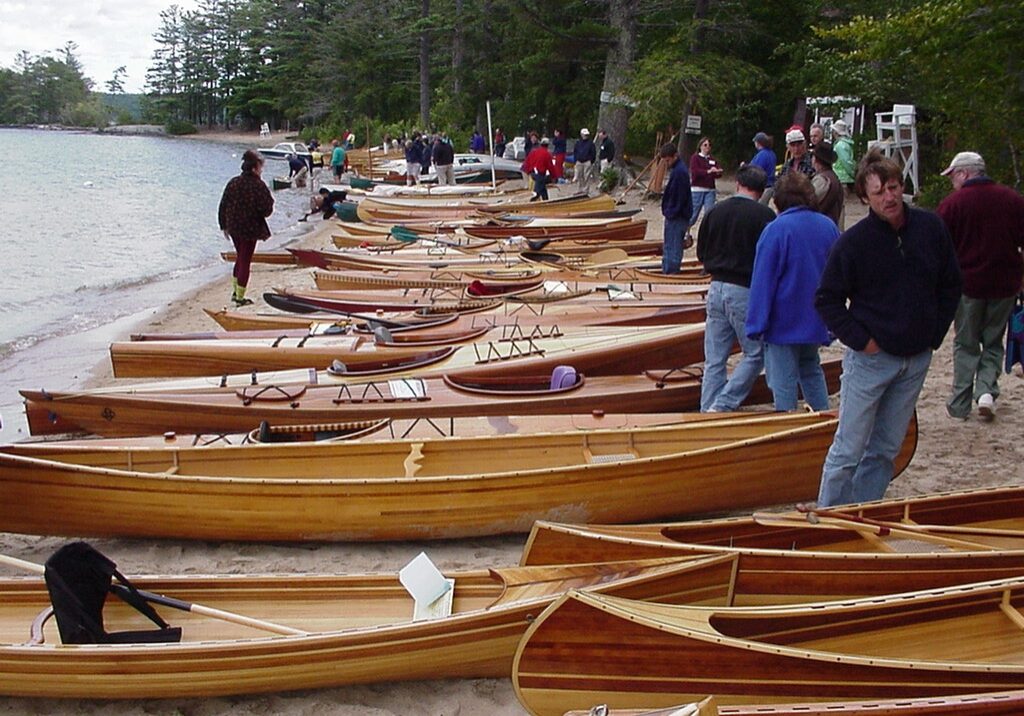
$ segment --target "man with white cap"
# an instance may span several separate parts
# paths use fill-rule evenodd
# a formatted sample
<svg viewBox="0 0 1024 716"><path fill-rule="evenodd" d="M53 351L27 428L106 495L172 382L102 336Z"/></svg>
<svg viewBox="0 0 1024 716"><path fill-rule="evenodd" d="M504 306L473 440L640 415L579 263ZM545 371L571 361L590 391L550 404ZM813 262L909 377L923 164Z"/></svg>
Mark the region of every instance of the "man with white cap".
<svg viewBox="0 0 1024 716"><path fill-rule="evenodd" d="M954 419L966 419L976 401L981 419L988 421L994 418L999 389L997 381L1002 365L1004 351L1003 338L1005 327L1024 278L1024 198L1014 190L997 183L986 175L985 162L980 154L968 151L956 154L942 174L950 178L954 191L941 202L937 210L948 228L953 240L963 280L962 294L954 320L955 339L953 348L954 370L952 391L947 403L947 413Z"/></svg>
<svg viewBox="0 0 1024 716"><path fill-rule="evenodd" d="M804 133L800 127L794 126L787 130L785 139L790 157L784 164L779 174L779 178L795 168L809 177L814 175L811 156L807 149L807 145Z"/></svg>
<svg viewBox="0 0 1024 716"><path fill-rule="evenodd" d="M583 127L580 131L580 137L575 144L574 151L574 159L575 163L574 176L575 181L581 192L588 192L593 166L596 159L596 148L594 143L590 138L590 131Z"/></svg>

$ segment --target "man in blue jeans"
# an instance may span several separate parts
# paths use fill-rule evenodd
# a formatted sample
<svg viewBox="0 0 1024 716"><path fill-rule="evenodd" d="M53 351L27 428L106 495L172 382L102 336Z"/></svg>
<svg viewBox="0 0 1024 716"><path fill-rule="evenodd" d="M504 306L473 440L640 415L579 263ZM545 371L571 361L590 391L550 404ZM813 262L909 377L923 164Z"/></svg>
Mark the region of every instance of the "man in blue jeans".
<svg viewBox="0 0 1024 716"><path fill-rule="evenodd" d="M663 274L676 274L680 272L684 248L684 236L687 231L692 210L692 200L689 176L685 162L679 162L677 147L673 144L668 142L660 149L660 156L668 165L669 177L663 191L661 206L664 222L662 266Z"/></svg>
<svg viewBox="0 0 1024 716"><path fill-rule="evenodd" d="M838 429L824 463L818 500L821 507L880 499L884 496L931 360L933 350L939 347L952 322L960 298L961 278L952 241L943 221L936 215L904 204L901 168L874 149L862 161L855 180L855 193L870 206L868 215L840 236L829 256L815 298L815 306L831 332L846 346L843 362Z"/></svg>
<svg viewBox="0 0 1024 716"><path fill-rule="evenodd" d="M726 412L735 410L744 401L763 366L763 347L761 341L747 338L745 328L752 274L757 243L765 226L775 218L774 211L758 202L766 186L766 174L759 166L746 165L737 170L735 195L715 205L699 226L696 254L711 277L707 298L704 347L705 357L700 406L701 412ZM727 381L727 362L737 340L744 355Z"/></svg>

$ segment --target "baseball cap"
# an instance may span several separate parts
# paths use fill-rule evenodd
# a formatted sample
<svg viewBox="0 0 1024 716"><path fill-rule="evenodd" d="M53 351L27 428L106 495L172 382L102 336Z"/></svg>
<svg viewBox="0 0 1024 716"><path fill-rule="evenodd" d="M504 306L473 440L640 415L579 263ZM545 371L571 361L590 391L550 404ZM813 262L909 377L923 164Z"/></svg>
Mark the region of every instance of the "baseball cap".
<svg viewBox="0 0 1024 716"><path fill-rule="evenodd" d="M951 174L955 169L968 168L977 169L981 171L985 171L985 162L981 155L975 152L965 151L956 154L951 161L949 166L940 174L944 176Z"/></svg>
<svg viewBox="0 0 1024 716"><path fill-rule="evenodd" d="M787 144L805 141L805 137L801 129L790 129L786 134L785 139Z"/></svg>
<svg viewBox="0 0 1024 716"><path fill-rule="evenodd" d="M582 128L580 131L580 135L583 136L588 136L590 135L590 131L586 128Z"/></svg>

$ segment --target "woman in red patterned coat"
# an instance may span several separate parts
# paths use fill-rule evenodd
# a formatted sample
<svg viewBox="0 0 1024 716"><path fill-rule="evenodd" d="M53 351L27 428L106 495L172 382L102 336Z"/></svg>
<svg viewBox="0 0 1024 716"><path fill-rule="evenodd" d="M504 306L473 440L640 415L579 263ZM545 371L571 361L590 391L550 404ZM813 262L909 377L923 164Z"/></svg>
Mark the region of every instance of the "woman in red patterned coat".
<svg viewBox="0 0 1024 716"><path fill-rule="evenodd" d="M252 305L253 301L244 297L249 278L251 261L258 241L267 239L271 235L266 220L273 212L274 199L261 177L264 159L258 152L250 149L243 154L240 175L230 180L226 186L220 203L218 213L219 225L226 238L233 242L236 250L236 258L233 273L233 284L232 301L238 306Z"/></svg>

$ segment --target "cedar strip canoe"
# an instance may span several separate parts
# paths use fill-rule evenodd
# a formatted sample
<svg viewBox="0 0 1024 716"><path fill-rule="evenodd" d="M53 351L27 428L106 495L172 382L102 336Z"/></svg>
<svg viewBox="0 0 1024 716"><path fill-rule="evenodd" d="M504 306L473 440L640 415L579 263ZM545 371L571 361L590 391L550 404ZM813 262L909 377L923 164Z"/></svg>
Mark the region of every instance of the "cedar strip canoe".
<svg viewBox="0 0 1024 716"><path fill-rule="evenodd" d="M784 551L825 553L844 556L869 555L883 563L911 550L951 554L954 550L981 553L1024 549L1024 487L1008 486L940 493L932 495L861 503L833 508L834 512L849 516L846 522L819 518L819 524L810 524L804 515L769 514L723 519L642 525L580 525L537 523L525 547L522 564L556 563L566 554L585 561L590 558L629 559L684 554L691 550L739 550L754 555ZM920 532L920 538L909 532L882 534L857 520L869 520Z"/></svg>
<svg viewBox="0 0 1024 716"><path fill-rule="evenodd" d="M366 335L308 335L301 338L214 340L124 341L111 343L109 349L114 377L209 376L257 371L269 371L308 368L326 370L340 360L353 380L380 377L437 376L455 371L463 375L505 375L549 372L559 365L572 365L576 370L590 376L625 374L646 370L681 368L703 360L703 323L661 327L605 326L577 326L560 329L539 327L526 333L513 327L482 328L416 341Z"/></svg>
<svg viewBox="0 0 1024 716"><path fill-rule="evenodd" d="M860 699L915 698L1017 689L1024 680L1024 577L847 601L795 606L722 608L651 604L626 599L572 592L556 601L531 625L518 647L513 668L513 684L520 701L531 714L548 716L602 702L617 708L658 707L701 699L708 692L724 703Z"/></svg>
<svg viewBox="0 0 1024 716"><path fill-rule="evenodd" d="M546 306L544 313L533 313L505 303L490 310L468 314L453 313L437 318L415 312L384 313L378 318L407 325L390 329L393 333L418 330L416 324L431 325L454 320L461 329L468 329L486 326L520 326L527 332L534 326L571 325L603 325L607 326L672 325L704 322L706 317L705 306L702 301L679 303L676 307L659 307L649 308L645 305L613 303L609 306L556 307ZM227 331L307 329L312 332L322 333L331 329L340 329L353 322L341 314L319 313L297 315L286 313L251 313L240 311L203 309L207 315ZM356 326L366 326L365 322Z"/></svg>
<svg viewBox="0 0 1024 716"><path fill-rule="evenodd" d="M1016 690L954 696L938 696L914 698L811 703L732 705L719 705L712 696L699 702L655 710L643 709L608 709L604 707L594 707L586 711L569 711L564 716L669 716L835 716L955 716L1018 716L1024 712L1024 690Z"/></svg>
<svg viewBox="0 0 1024 716"><path fill-rule="evenodd" d="M140 589L292 627L309 634L277 635L191 613L157 608L166 620L184 630L181 644L62 645L52 618L41 630L44 643L28 644L33 620L51 604L42 579L0 578L0 694L8 696L121 699L182 697L189 698L332 687L349 684L417 679L496 677L508 675L515 646L530 620L556 597L571 588L591 589L638 599L670 597L686 589L690 562L662 561L535 568L502 568L447 573L454 581L453 612L446 617L413 621L414 602L395 575L156 576L131 578ZM151 628L151 623L116 599L108 599L103 618L108 631Z"/></svg>
<svg viewBox="0 0 1024 716"><path fill-rule="evenodd" d="M598 412L608 413L663 412L698 409L701 385L700 371L691 369L665 375L582 377L573 385L552 390L549 376L524 376L512 378L449 375L438 378L410 378L337 385L281 385L272 378L237 376L233 379L198 379L108 388L72 393L21 390L31 435L50 435L71 432L90 432L108 437L160 434L167 432L248 432L265 420L280 425L386 418L439 418L519 414L558 415ZM771 395L763 376L759 376L744 404L770 403ZM830 392L838 391L841 359L823 363ZM316 382L321 374L311 371L310 382Z"/></svg>
<svg viewBox="0 0 1024 716"><path fill-rule="evenodd" d="M489 437L245 446L219 448L118 451L105 457L121 467L77 465L69 454L55 461L0 453L0 479L5 500L0 503L0 530L20 533L261 541L444 539L529 531L535 519L638 521L743 508L772 502L805 500L816 493L822 464L838 421L830 414L795 413L632 429Z"/></svg>

